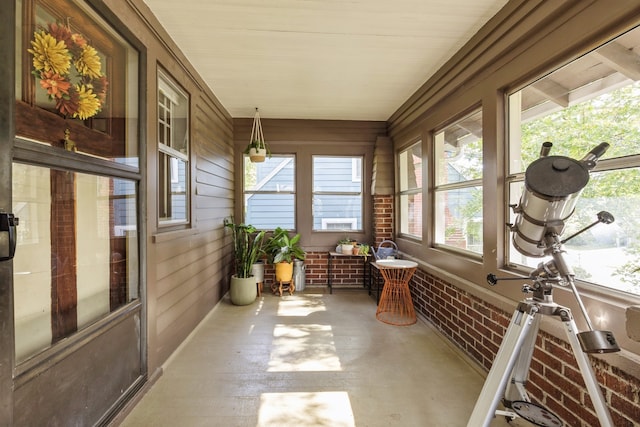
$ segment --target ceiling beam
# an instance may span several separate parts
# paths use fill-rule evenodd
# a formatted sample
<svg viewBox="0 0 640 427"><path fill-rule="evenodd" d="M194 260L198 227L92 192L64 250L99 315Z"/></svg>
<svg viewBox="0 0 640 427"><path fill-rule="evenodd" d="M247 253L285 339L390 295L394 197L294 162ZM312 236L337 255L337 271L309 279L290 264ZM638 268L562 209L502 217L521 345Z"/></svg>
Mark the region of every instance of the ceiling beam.
<svg viewBox="0 0 640 427"><path fill-rule="evenodd" d="M601 47L593 52L593 55L607 65L631 79L635 81L640 80L640 56L631 49L629 49L617 42L612 42Z"/></svg>
<svg viewBox="0 0 640 427"><path fill-rule="evenodd" d="M554 81L549 78L545 78L532 84L529 89L531 89L557 105L566 108L569 104L569 94L570 90Z"/></svg>
<svg viewBox="0 0 640 427"><path fill-rule="evenodd" d="M469 133L476 137L477 139L482 138L482 128L481 124L476 121L462 121L458 123L459 127L465 130Z"/></svg>

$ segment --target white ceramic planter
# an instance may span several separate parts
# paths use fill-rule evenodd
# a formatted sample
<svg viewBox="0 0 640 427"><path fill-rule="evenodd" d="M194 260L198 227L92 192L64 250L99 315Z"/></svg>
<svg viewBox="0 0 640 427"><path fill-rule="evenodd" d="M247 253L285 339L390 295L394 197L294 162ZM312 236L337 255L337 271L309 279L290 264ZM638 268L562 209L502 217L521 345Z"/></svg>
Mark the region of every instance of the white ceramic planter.
<svg viewBox="0 0 640 427"><path fill-rule="evenodd" d="M348 254L346 255L352 254L353 250L353 245L351 244L342 244L341 247L341 253L344 254Z"/></svg>
<svg viewBox="0 0 640 427"><path fill-rule="evenodd" d="M256 281L253 276L246 278L237 278L234 274L231 278L230 288L229 292L231 301L234 305L248 305L254 302L257 296L257 290Z"/></svg>
<svg viewBox="0 0 640 427"><path fill-rule="evenodd" d="M266 148L260 148L258 149L254 148L250 148L249 153L250 160L253 162L264 162L264 161L266 157Z"/></svg>
<svg viewBox="0 0 640 427"><path fill-rule="evenodd" d="M252 264L252 274L254 278L256 283L264 282L264 267L265 267L264 263L260 262Z"/></svg>

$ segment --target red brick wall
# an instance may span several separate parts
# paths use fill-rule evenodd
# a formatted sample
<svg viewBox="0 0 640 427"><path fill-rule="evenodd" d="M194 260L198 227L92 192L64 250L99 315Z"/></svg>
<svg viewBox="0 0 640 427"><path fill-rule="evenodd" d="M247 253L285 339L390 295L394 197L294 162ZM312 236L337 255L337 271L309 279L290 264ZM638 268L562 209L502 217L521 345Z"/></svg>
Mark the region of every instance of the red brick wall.
<svg viewBox="0 0 640 427"><path fill-rule="evenodd" d="M327 266L328 252L311 252L306 254L305 266L306 278L306 284L312 286L327 286Z"/></svg>
<svg viewBox="0 0 640 427"><path fill-rule="evenodd" d="M334 256L331 261L332 265L331 274L332 286L351 285L364 285L363 278L364 258L360 256ZM328 275L328 269L324 271ZM325 276L325 284L327 279L329 278Z"/></svg>
<svg viewBox="0 0 640 427"><path fill-rule="evenodd" d="M393 240L393 195L373 195L373 229L374 245L376 248L381 241L386 240Z"/></svg>
<svg viewBox="0 0 640 427"><path fill-rule="evenodd" d="M340 256L332 258L332 286L351 285L356 285L363 286L363 258L359 256ZM321 252L307 252L305 262L305 286L328 286L328 251ZM268 286L273 283L274 277L274 267L268 264L265 268L265 281Z"/></svg>
<svg viewBox="0 0 640 427"><path fill-rule="evenodd" d="M411 281L412 295L416 309L454 343L488 371L497 352L513 313L506 313L476 297L469 294L444 281L418 269ZM527 388L533 402L544 406L561 418L569 426L592 427L599 423L571 348L568 343L540 330L533 355ZM640 379L622 371L597 358L589 357L604 394L616 427L632 427L640 424Z"/></svg>
<svg viewBox="0 0 640 427"><path fill-rule="evenodd" d="M373 219L374 225L373 229L374 243L374 248L384 239L393 239L393 195L374 195L373 200ZM351 256L353 257L335 257L332 261L332 285L338 286L353 285L363 286L363 261L361 257ZM305 262L305 286L328 286L328 252L322 251L320 252L307 252ZM274 279L273 266L265 266L265 282L269 287Z"/></svg>

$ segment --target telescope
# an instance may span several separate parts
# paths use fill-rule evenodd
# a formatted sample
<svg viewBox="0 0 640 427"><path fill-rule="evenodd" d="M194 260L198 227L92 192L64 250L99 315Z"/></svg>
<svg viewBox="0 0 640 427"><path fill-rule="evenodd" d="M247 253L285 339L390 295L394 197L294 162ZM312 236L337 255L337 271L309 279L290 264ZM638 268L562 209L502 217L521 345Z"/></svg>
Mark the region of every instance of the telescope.
<svg viewBox="0 0 640 427"><path fill-rule="evenodd" d="M524 188L518 204L510 206L516 215L514 224L507 224L512 232L512 244L523 255L536 258L550 256L550 260L540 263L526 278L520 277L499 278L492 274L487 275L489 285L496 285L499 280L529 280L533 283L523 285L522 291L533 295L518 304L469 421L467 427L488 426L496 415L504 415L508 421L520 417L540 426L559 426L563 424L557 416L544 407L531 401L526 390L527 379L539 329L541 316L551 316L560 320L564 326L566 334L601 426L613 427L613 422L605 400L587 356L588 353L607 353L620 351L612 332L594 329L575 285L575 274L565 258L564 243L600 223L609 224L615 220L609 212L598 212L596 221L563 240L560 236L564 233L565 222L574 212L579 197L589 180L589 173L609 147L609 143L601 143L579 160L563 156L550 156L551 142L544 142L542 146L539 158L530 164L525 171ZM570 286L588 327L587 331L579 332L570 309L553 302L553 286L557 284ZM501 399L505 410L497 409Z"/></svg>
<svg viewBox="0 0 640 427"><path fill-rule="evenodd" d="M541 149L540 157L529 165L525 173L525 186L518 205L512 207L517 216L515 222L511 227L513 246L523 255L536 258L545 256L549 254L549 248L545 238L550 234L560 235L564 230L565 221L573 214L580 194L589 181L589 172L609 147L609 143L603 142L593 149L580 161L563 156L548 156L552 146L552 142L544 142Z"/></svg>

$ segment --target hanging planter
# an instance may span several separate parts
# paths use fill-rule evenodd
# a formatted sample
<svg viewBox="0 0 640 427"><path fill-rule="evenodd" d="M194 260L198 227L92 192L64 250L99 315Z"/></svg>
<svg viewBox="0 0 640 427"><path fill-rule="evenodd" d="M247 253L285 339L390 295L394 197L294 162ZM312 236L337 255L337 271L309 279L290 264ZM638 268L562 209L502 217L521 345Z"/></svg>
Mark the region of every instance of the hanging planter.
<svg viewBox="0 0 640 427"><path fill-rule="evenodd" d="M263 162L268 155L270 158L270 152L267 147L264 138L258 109L257 107L253 122L249 145L245 149L244 153L249 155L250 160L255 163L259 162Z"/></svg>

